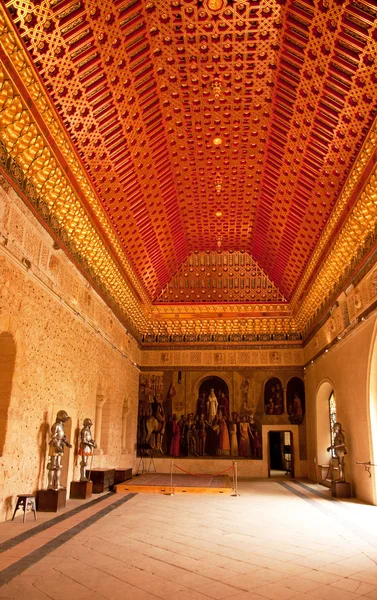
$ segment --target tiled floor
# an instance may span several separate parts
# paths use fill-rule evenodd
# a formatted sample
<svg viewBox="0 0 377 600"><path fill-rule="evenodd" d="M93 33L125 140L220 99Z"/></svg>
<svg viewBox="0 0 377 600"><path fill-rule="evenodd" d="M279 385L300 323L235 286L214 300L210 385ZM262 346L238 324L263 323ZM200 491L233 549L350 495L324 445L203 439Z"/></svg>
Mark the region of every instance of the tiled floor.
<svg viewBox="0 0 377 600"><path fill-rule="evenodd" d="M3 552L0 575L0 598L16 598L24 600L101 600L105 598L113 600L206 600L211 599L252 600L279 599L336 600L377 599L377 508L352 502L329 501L327 491L314 485L303 485L293 481L240 483L241 497L193 495L167 496L140 494L130 498L126 495L117 494L57 525ZM7 523L0 525L0 540L3 531L11 526ZM20 531L19 525L14 523L16 534ZM20 563L23 571L16 575Z"/></svg>

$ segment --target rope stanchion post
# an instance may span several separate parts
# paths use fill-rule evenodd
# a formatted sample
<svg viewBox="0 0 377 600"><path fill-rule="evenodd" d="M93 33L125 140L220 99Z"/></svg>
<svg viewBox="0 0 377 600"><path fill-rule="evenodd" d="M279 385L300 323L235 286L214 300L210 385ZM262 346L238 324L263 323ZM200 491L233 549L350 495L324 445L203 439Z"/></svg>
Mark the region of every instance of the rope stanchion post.
<svg viewBox="0 0 377 600"><path fill-rule="evenodd" d="M238 466L236 461L233 461L233 490L232 497L237 497L241 495L238 492Z"/></svg>
<svg viewBox="0 0 377 600"><path fill-rule="evenodd" d="M173 484L173 470L174 464L172 460L171 462L170 479L170 496L172 496L174 495Z"/></svg>

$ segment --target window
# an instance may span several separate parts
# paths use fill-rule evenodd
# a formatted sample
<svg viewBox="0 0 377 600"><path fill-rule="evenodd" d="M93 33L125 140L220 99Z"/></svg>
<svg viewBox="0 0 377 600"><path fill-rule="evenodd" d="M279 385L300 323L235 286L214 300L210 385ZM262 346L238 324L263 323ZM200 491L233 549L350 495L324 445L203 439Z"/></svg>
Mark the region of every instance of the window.
<svg viewBox="0 0 377 600"><path fill-rule="evenodd" d="M335 436L334 429L334 425L337 420L336 415L336 404L334 392L332 391L329 398L329 417L330 427L331 445L334 445L334 440ZM335 452L333 448L331 452L333 458L334 456L335 458Z"/></svg>

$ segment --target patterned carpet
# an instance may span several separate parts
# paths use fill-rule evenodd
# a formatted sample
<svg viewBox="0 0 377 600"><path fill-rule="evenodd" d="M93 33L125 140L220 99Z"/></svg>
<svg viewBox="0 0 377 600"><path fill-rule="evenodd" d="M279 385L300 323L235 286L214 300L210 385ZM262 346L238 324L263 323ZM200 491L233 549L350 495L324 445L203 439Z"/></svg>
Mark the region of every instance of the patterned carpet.
<svg viewBox="0 0 377 600"><path fill-rule="evenodd" d="M227 488L231 488L231 478L227 475L220 475L216 476L208 475L204 475L198 476L173 473L173 487L200 487ZM170 474L145 474L134 477L131 481L127 481L127 485L133 486L131 485L160 486L170 486Z"/></svg>

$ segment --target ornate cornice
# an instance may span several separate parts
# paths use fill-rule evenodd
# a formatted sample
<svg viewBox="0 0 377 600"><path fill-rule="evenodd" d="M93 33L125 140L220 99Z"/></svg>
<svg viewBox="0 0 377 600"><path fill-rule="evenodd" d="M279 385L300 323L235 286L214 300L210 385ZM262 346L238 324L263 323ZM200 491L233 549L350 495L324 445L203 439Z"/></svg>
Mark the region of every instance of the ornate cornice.
<svg viewBox="0 0 377 600"><path fill-rule="evenodd" d="M377 241L377 176L376 172L377 154L377 123L375 122L360 152L342 193L326 228L320 240L302 280L292 303L298 327L301 331L308 330L317 314L329 301L342 291L342 288L355 273L358 266L369 253L373 251ZM339 232L339 225L352 195L358 198L351 212L347 214L342 227ZM313 276L317 268L317 273Z"/></svg>

